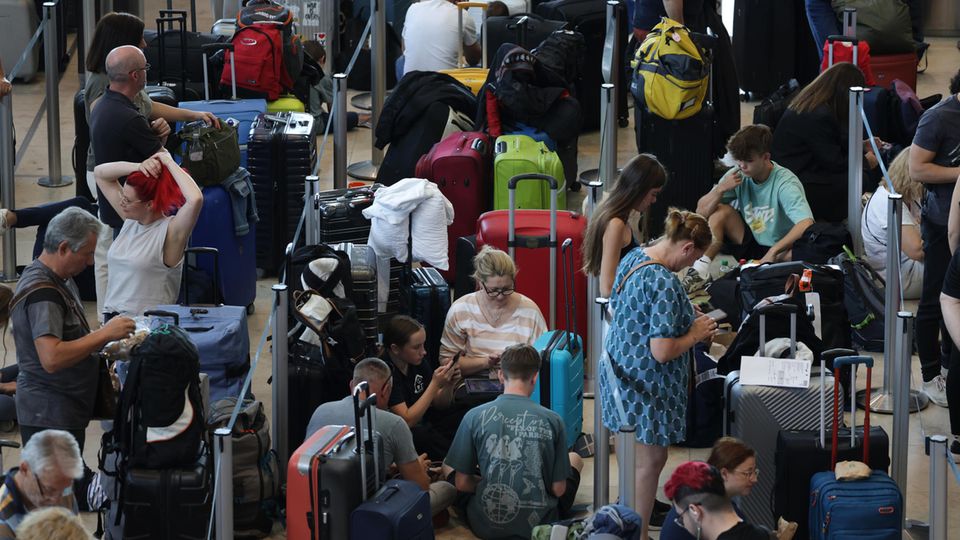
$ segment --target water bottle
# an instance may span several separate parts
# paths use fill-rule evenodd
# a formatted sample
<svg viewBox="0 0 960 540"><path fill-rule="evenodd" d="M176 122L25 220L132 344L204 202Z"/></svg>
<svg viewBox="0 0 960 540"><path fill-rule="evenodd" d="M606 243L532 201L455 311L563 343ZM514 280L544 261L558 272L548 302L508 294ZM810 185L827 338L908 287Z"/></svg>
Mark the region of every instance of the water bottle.
<svg viewBox="0 0 960 540"><path fill-rule="evenodd" d="M199 139L200 134L199 129L194 131L192 135L192 139L189 146L189 157L190 161L197 162L203 160L203 150L201 145Z"/></svg>

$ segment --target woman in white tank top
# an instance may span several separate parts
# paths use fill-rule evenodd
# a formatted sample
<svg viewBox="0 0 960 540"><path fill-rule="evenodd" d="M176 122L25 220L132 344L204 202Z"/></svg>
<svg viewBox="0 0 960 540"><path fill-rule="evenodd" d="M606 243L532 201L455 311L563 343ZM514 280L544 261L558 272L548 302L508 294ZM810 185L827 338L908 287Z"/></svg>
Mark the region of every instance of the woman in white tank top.
<svg viewBox="0 0 960 540"><path fill-rule="evenodd" d="M109 272L104 308L105 314L139 315L158 304L170 304L176 302L180 285L184 250L198 218L203 202L202 193L192 177L177 164L165 149L141 163L119 162L102 164L96 167L94 172L97 184L108 202L125 221L107 256ZM125 184L121 186L118 179L127 176ZM176 215L170 215L176 209Z"/></svg>

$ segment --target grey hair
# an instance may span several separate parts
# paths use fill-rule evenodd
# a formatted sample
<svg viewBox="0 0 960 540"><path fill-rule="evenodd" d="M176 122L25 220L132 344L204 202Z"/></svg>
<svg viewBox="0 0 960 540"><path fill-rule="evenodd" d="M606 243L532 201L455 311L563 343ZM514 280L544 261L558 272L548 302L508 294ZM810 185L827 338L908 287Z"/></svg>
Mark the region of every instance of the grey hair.
<svg viewBox="0 0 960 540"><path fill-rule="evenodd" d="M391 371L389 366L382 360L378 358L372 357L361 360L356 365L353 372L353 379L350 387L354 387L361 382L374 380L380 382L384 382L390 377Z"/></svg>
<svg viewBox="0 0 960 540"><path fill-rule="evenodd" d="M78 444L73 435L66 431L49 429L37 433L31 437L21 452L21 460L27 463L31 470L39 475L47 471L58 469L62 474L71 478L78 479L83 476L83 464Z"/></svg>
<svg viewBox="0 0 960 540"><path fill-rule="evenodd" d="M122 45L111 50L107 55L105 62L105 67L108 78L111 82L126 82L129 78L129 72L139 67L134 61L137 56L123 54L125 49L129 49L136 50L142 57L143 53L138 47L131 45Z"/></svg>
<svg viewBox="0 0 960 540"><path fill-rule="evenodd" d="M102 226L101 222L90 213L80 207L70 207L57 214L49 223L44 237L43 248L46 253L56 253L61 243L66 241L71 251L75 253L81 249L88 242L90 234L98 236Z"/></svg>

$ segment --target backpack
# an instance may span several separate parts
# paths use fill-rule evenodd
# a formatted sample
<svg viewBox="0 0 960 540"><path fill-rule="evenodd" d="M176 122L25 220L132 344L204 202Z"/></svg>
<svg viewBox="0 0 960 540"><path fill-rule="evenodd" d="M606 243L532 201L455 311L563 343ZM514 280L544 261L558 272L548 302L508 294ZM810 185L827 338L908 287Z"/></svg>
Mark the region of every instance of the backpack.
<svg viewBox="0 0 960 540"><path fill-rule="evenodd" d="M580 80L584 69L584 58L586 47L583 35L578 32L567 30L555 30L535 48L531 52L543 66L559 74L571 88Z"/></svg>
<svg viewBox="0 0 960 540"><path fill-rule="evenodd" d="M226 56L219 84L226 86L234 84L231 64L233 64L236 76L235 84L241 97L264 98L270 101L278 99L285 89L293 87L293 82L283 65L283 56L282 33L278 27L265 24L255 24L238 29L231 41L234 46L233 53Z"/></svg>
<svg viewBox="0 0 960 540"><path fill-rule="evenodd" d="M884 350L885 307L885 281L871 266L854 255L847 246L843 246L843 252L830 260L830 264L839 265L843 272L845 293L844 302L852 332L853 343L859 348L872 352L880 352Z"/></svg>
<svg viewBox="0 0 960 540"><path fill-rule="evenodd" d="M694 448L706 448L712 446L716 440L722 436L723 398L724 376L718 373L718 364L708 353L708 345L699 342L693 348L694 360L691 364L692 376L692 391L689 396L686 415L686 438L679 446Z"/></svg>
<svg viewBox="0 0 960 540"><path fill-rule="evenodd" d="M182 143L182 165L201 187L219 185L240 166L240 152L237 127L221 120L219 128L213 125L207 126L203 121L186 123L177 134Z"/></svg>
<svg viewBox="0 0 960 540"><path fill-rule="evenodd" d="M280 29L281 36L282 54L281 58L282 66L285 70L287 76L282 81L285 88L290 89L302 70L304 53L300 37L295 31L293 23L293 14L287 6L268 0L247 0L245 4L237 14L237 30L254 25L259 26L272 25Z"/></svg>
<svg viewBox="0 0 960 540"><path fill-rule="evenodd" d="M198 350L185 331L178 326L162 324L150 332L141 344L133 349L127 377L121 393L112 431L104 434L104 452L120 452L120 462L117 469L121 479L125 477L126 470L132 468L161 469L187 466L195 463L201 454L205 436L204 411L199 384L199 355Z"/></svg>
<svg viewBox="0 0 960 540"><path fill-rule="evenodd" d="M268 536L274 521L270 516L280 491L280 466L276 452L271 449L271 443L269 423L260 401L244 400L240 412L232 429L234 526L236 536ZM236 406L236 398L226 398L214 402L211 406L208 427L211 432L226 426Z"/></svg>
<svg viewBox="0 0 960 540"><path fill-rule="evenodd" d="M816 264L824 264L832 257L842 252L843 246L851 243L851 237L845 226L841 224L834 224L823 222L815 222L808 227L794 244L792 250L792 260Z"/></svg>
<svg viewBox="0 0 960 540"><path fill-rule="evenodd" d="M709 69L698 45L693 41L687 27L664 16L648 35L637 50L631 64L634 73L630 88L635 98L650 112L665 119L685 119L697 114L702 108L709 86Z"/></svg>
<svg viewBox="0 0 960 540"><path fill-rule="evenodd" d="M800 89L800 85L796 79L790 79L762 101L754 110L753 123L766 125L773 131L786 111L789 104Z"/></svg>

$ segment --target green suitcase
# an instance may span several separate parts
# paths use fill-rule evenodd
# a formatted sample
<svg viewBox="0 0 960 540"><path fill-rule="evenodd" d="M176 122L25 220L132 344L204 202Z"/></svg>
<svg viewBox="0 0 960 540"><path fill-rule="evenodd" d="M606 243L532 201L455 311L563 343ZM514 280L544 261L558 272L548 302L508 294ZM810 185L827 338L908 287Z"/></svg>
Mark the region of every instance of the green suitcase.
<svg viewBox="0 0 960 540"><path fill-rule="evenodd" d="M538 142L526 135L502 135L496 139L494 165L494 210L509 209L509 194L507 184L511 177L523 174L536 173L545 174L556 178L560 185L565 187L563 166L557 154L549 150L543 142ZM516 209L550 209L550 191L545 182L525 182L518 184L516 192ZM558 208L566 209L566 188L562 186L558 194Z"/></svg>

